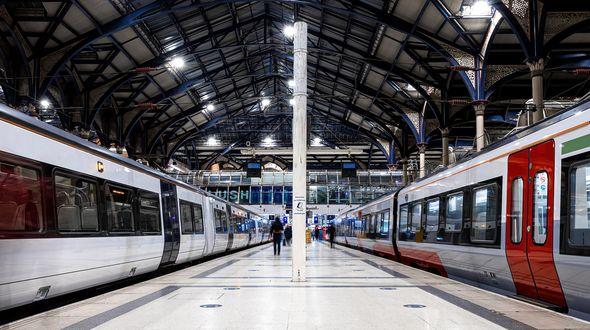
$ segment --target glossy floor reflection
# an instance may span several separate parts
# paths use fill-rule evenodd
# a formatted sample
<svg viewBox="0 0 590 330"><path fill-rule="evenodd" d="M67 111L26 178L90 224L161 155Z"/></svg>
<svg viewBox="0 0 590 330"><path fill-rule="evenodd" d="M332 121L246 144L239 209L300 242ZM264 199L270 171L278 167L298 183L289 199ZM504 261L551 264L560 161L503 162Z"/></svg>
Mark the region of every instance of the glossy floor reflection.
<svg viewBox="0 0 590 330"><path fill-rule="evenodd" d="M291 271L290 248L285 246L280 256L273 256L272 245L268 244L211 261L170 274L12 323L4 328L87 329L92 328L115 329L343 329L562 329L590 329L590 324L579 320L415 269L381 258L339 246L331 250L325 243L314 242L307 248L307 283L291 283L290 278Z"/></svg>

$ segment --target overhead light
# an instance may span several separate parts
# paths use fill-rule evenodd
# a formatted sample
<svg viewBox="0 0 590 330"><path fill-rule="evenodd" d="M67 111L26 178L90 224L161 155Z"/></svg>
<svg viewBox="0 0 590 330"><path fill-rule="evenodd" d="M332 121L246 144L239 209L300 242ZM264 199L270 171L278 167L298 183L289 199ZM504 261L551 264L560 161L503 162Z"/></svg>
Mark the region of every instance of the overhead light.
<svg viewBox="0 0 590 330"><path fill-rule="evenodd" d="M41 108L46 109L48 109L50 107L51 103L46 99L42 99L40 102L40 104Z"/></svg>
<svg viewBox="0 0 590 330"><path fill-rule="evenodd" d="M412 92L416 91L416 88L412 85L411 84L407 84L406 87L406 91Z"/></svg>
<svg viewBox="0 0 590 330"><path fill-rule="evenodd" d="M294 36L295 32L295 29L293 25L286 25L283 30L284 35L290 38Z"/></svg>
<svg viewBox="0 0 590 330"><path fill-rule="evenodd" d="M269 106L271 102L269 99L262 99L261 104L262 108L265 108Z"/></svg>
<svg viewBox="0 0 590 330"><path fill-rule="evenodd" d="M172 59L171 59L169 63L170 67L176 69L180 69L184 67L185 65L185 60L180 57L176 57Z"/></svg>
<svg viewBox="0 0 590 330"><path fill-rule="evenodd" d="M271 136L267 136L267 137L263 139L263 146L269 147L274 146L274 141L272 137Z"/></svg>
<svg viewBox="0 0 590 330"><path fill-rule="evenodd" d="M214 105L210 103L210 105L209 103L206 107L206 110L211 111L215 110L215 106Z"/></svg>
<svg viewBox="0 0 590 330"><path fill-rule="evenodd" d="M322 146L322 139L319 137L315 137L312 141L312 146Z"/></svg>
<svg viewBox="0 0 590 330"><path fill-rule="evenodd" d="M288 81L288 86L290 87L294 87L295 85L295 81L292 79Z"/></svg>
<svg viewBox="0 0 590 330"><path fill-rule="evenodd" d="M294 107L295 101L292 97L289 101L289 103L292 107L293 105Z"/></svg>
<svg viewBox="0 0 590 330"><path fill-rule="evenodd" d="M467 17L472 17L491 16L492 12L492 8L490 4L484 0L477 0L470 5L462 6L462 16Z"/></svg>
<svg viewBox="0 0 590 330"><path fill-rule="evenodd" d="M206 144L208 146L218 146L219 144L219 140L217 140L214 136L210 136L207 141Z"/></svg>

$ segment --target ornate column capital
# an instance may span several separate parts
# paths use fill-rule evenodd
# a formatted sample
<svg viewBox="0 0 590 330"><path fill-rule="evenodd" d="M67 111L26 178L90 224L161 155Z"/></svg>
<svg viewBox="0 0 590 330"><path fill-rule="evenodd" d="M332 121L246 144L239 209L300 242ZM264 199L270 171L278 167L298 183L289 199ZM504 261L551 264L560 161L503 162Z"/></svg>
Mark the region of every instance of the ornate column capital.
<svg viewBox="0 0 590 330"><path fill-rule="evenodd" d="M441 136L441 137L445 138L443 137L448 137L450 132L450 129L447 127L443 128L440 128Z"/></svg>
<svg viewBox="0 0 590 330"><path fill-rule="evenodd" d="M539 60L528 62L526 63L528 66L531 72L531 77L542 76L544 71L545 63L544 58L537 59Z"/></svg>
<svg viewBox="0 0 590 330"><path fill-rule="evenodd" d="M489 102L488 100L477 100L473 102L472 103L472 104L476 114L476 116L483 116L486 107Z"/></svg>
<svg viewBox="0 0 590 330"><path fill-rule="evenodd" d="M427 147L427 143L425 142L420 142L422 143L418 143L417 145L419 153L425 153Z"/></svg>

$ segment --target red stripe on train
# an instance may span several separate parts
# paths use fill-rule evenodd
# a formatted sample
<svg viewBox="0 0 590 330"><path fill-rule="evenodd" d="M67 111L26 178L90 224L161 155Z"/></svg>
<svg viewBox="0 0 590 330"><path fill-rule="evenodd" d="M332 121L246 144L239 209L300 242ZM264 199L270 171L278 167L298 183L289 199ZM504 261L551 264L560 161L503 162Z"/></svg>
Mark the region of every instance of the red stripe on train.
<svg viewBox="0 0 590 330"><path fill-rule="evenodd" d="M427 270L437 272L440 276L449 277L437 253L436 252L417 249L413 248L397 247L400 252L400 258L401 262L408 265L413 266Z"/></svg>

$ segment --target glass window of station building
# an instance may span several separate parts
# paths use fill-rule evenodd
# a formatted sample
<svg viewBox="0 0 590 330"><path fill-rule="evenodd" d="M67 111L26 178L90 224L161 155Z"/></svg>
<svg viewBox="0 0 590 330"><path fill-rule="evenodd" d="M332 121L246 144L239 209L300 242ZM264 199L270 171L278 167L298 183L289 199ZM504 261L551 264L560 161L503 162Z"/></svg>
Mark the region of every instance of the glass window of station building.
<svg viewBox="0 0 590 330"><path fill-rule="evenodd" d="M209 192L219 197L232 202L245 205L290 205L292 197L292 172L263 172L261 178L248 178L245 172L202 172L197 176L179 176L178 179L200 186ZM401 187L401 173L384 171L359 172L356 178L342 178L340 172L310 172L308 174L308 187L307 196L308 204L326 204L330 205L343 204L363 204L388 193L395 191Z"/></svg>

